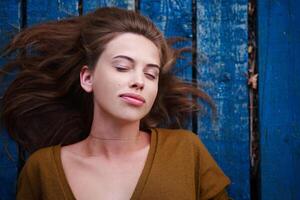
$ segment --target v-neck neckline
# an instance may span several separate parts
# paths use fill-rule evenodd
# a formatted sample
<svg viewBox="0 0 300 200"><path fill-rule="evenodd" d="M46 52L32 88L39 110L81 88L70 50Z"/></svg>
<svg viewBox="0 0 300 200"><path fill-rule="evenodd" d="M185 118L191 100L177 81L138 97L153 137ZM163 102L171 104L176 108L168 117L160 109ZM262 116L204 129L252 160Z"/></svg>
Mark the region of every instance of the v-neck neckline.
<svg viewBox="0 0 300 200"><path fill-rule="evenodd" d="M157 146L157 138L158 133L157 129L153 128L151 131L150 142L150 146L145 164L144 165L142 172L138 180L137 184L131 197L130 200L134 200L139 199L142 193L146 183L151 170ZM53 154L56 165L57 170L59 177L59 181L65 196L68 198L72 199L76 199L68 182L64 171L61 156L61 145L56 145L53 150Z"/></svg>

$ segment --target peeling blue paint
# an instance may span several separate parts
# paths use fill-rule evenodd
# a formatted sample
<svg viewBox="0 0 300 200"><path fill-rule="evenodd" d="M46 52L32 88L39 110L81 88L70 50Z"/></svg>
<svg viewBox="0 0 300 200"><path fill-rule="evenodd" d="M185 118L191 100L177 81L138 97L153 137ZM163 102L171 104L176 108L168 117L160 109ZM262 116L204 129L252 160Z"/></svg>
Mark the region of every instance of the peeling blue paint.
<svg viewBox="0 0 300 200"><path fill-rule="evenodd" d="M250 199L250 187L249 134L248 91L247 81L248 57L247 45L248 41L247 8L248 1L223 1L197 0L197 9L198 27L197 32L198 36L197 44L199 52L201 52L198 63L199 80L204 86L206 91L211 95L215 102L218 110L218 119L212 122L208 115L204 119L199 118L198 127L199 132L202 139L221 167L230 178L232 183L229 189L230 196L234 199Z"/></svg>
<svg viewBox="0 0 300 200"><path fill-rule="evenodd" d="M87 13L92 11L98 8L103 7L117 7L126 9L130 10L134 10L135 8L135 4L134 0L121 0L123 1L117 0L83 0L83 13Z"/></svg>
<svg viewBox="0 0 300 200"><path fill-rule="evenodd" d="M49 1L31 0L27 0L27 25L29 26L40 23L53 20L59 20L68 17L77 16L79 15L78 6L78 0L53 0Z"/></svg>

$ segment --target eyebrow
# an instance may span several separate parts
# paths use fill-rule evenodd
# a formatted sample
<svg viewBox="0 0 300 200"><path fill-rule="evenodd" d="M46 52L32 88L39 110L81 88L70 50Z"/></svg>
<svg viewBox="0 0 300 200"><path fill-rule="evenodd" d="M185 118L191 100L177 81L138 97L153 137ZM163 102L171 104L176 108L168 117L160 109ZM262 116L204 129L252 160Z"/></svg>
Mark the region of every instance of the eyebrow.
<svg viewBox="0 0 300 200"><path fill-rule="evenodd" d="M118 58L122 58L127 60L133 63L135 62L133 58L126 56L122 55L118 55L118 56L113 57L113 59ZM160 66L155 64L147 64L148 67L154 67L159 69L160 71Z"/></svg>

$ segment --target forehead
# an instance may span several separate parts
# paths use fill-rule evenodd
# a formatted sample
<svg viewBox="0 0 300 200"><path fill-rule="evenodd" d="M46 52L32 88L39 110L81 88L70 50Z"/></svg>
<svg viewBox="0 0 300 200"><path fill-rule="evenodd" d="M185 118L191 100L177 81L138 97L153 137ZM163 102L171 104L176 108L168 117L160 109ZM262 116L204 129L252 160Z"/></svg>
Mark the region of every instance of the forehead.
<svg viewBox="0 0 300 200"><path fill-rule="evenodd" d="M109 42L107 44L103 53L101 57L105 56L108 58L112 58L119 55L122 55L130 57L137 61L140 61L159 65L160 63L160 59L159 50L154 43L145 37L144 36L132 33L124 33L119 35L113 39Z"/></svg>

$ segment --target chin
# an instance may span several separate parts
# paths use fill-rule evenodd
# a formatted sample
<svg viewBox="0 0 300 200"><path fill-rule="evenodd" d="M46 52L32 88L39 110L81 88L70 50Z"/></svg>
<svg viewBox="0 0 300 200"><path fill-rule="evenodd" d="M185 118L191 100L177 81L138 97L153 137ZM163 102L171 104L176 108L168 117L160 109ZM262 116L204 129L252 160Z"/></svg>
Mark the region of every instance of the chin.
<svg viewBox="0 0 300 200"><path fill-rule="evenodd" d="M121 117L119 117L120 120L130 123L139 121L144 118L144 114L143 116L133 116L129 115L125 116L124 115Z"/></svg>
<svg viewBox="0 0 300 200"><path fill-rule="evenodd" d="M118 114L120 115L115 115L115 117L123 121L130 123L139 121L145 117L148 113L149 112L124 112L122 113Z"/></svg>

